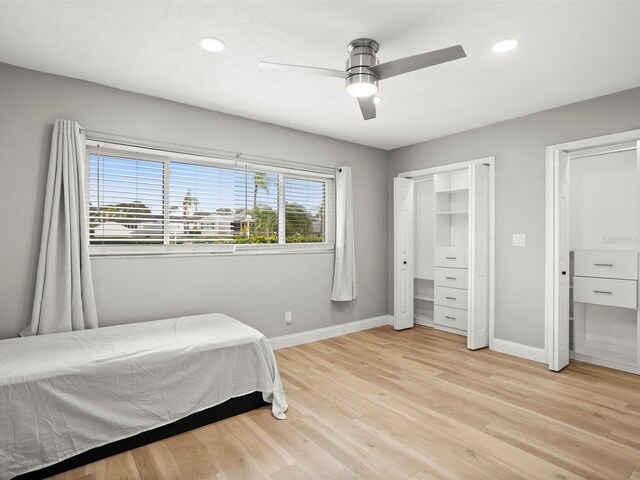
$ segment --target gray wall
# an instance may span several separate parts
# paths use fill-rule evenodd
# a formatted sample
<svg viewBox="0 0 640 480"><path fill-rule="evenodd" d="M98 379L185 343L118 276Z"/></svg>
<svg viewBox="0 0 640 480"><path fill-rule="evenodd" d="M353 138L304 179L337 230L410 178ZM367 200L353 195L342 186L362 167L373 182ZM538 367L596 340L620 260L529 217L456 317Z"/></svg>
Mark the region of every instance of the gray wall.
<svg viewBox="0 0 640 480"><path fill-rule="evenodd" d="M545 147L549 145L640 128L640 88L622 92L577 103L391 151L389 171L389 188L392 189L392 179L400 172L492 156L496 157L496 292L495 332L496 338L544 348L544 319L545 197ZM392 254L393 250L392 224L392 198L390 194L389 213L389 313L393 310ZM524 248L511 247L511 233L526 233L528 245Z"/></svg>
<svg viewBox="0 0 640 480"><path fill-rule="evenodd" d="M0 274L0 338L15 336L28 324L32 307L52 125L56 118L72 119L89 129L137 137L253 154L330 166L348 165L353 168L357 264L360 296L355 302L333 303L329 300L333 270L333 254L312 254L221 257L94 259L92 263L100 322L102 326L215 311L226 313L259 329L268 336L277 336L387 314L387 152L371 148L85 82L0 64ZM284 325L284 310L293 310L293 325Z"/></svg>

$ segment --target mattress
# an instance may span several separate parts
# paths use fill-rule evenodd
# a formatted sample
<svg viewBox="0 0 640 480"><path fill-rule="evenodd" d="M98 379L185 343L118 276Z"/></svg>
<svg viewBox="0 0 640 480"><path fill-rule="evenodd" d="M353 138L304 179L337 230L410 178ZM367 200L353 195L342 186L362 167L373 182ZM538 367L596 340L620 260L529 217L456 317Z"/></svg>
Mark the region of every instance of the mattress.
<svg viewBox="0 0 640 480"><path fill-rule="evenodd" d="M266 337L256 330L223 314L207 314L74 332L0 340L0 479L6 479L56 463L83 452L172 422L230 399L256 391L262 392L264 400L272 404L272 414L279 419L284 419L287 405L274 355Z"/></svg>

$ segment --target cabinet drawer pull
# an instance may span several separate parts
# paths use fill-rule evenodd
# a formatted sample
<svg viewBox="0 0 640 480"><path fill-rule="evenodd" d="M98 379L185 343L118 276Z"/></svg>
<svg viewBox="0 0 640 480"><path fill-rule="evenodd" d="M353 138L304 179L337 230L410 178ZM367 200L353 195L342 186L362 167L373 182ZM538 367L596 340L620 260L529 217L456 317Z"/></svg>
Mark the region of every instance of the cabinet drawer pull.
<svg viewBox="0 0 640 480"><path fill-rule="evenodd" d="M615 265L608 263L594 263L594 266L601 267L612 267Z"/></svg>
<svg viewBox="0 0 640 480"><path fill-rule="evenodd" d="M445 299L452 300L456 300L456 297L445 296Z"/></svg>
<svg viewBox="0 0 640 480"><path fill-rule="evenodd" d="M612 295L612 292L610 291L594 290L593 289L593 293L599 294L603 294Z"/></svg>
<svg viewBox="0 0 640 480"><path fill-rule="evenodd" d="M457 259L457 257L449 256L444 257L449 260L453 260Z"/></svg>
<svg viewBox="0 0 640 480"><path fill-rule="evenodd" d="M445 279L450 280L456 280L456 277L446 276L445 275Z"/></svg>
<svg viewBox="0 0 640 480"><path fill-rule="evenodd" d="M446 319L452 320L456 320L456 317L450 316L445 316Z"/></svg>

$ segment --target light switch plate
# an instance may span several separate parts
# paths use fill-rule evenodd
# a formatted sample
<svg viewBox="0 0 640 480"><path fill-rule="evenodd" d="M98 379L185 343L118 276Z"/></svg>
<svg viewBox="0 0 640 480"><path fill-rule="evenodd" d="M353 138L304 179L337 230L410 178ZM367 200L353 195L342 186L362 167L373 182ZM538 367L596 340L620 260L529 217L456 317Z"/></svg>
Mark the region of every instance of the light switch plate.
<svg viewBox="0 0 640 480"><path fill-rule="evenodd" d="M517 247L525 247L526 245L526 234L513 234L512 239L512 246Z"/></svg>

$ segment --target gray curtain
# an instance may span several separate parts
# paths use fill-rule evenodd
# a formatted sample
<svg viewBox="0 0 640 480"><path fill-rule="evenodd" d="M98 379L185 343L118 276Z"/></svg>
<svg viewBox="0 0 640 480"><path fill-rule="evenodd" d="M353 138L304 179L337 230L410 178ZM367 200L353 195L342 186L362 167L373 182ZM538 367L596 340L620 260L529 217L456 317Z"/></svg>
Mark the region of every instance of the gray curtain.
<svg viewBox="0 0 640 480"><path fill-rule="evenodd" d="M357 289L354 236L353 202L351 168L342 166L336 174L336 228L334 273L331 300L336 301L350 301L356 299L358 295Z"/></svg>
<svg viewBox="0 0 640 480"><path fill-rule="evenodd" d="M41 243L31 324L20 335L25 336L97 328L98 324L88 248L88 233L86 221L84 197L84 184L85 140L77 122L66 120L56 120L53 132L46 192Z"/></svg>

